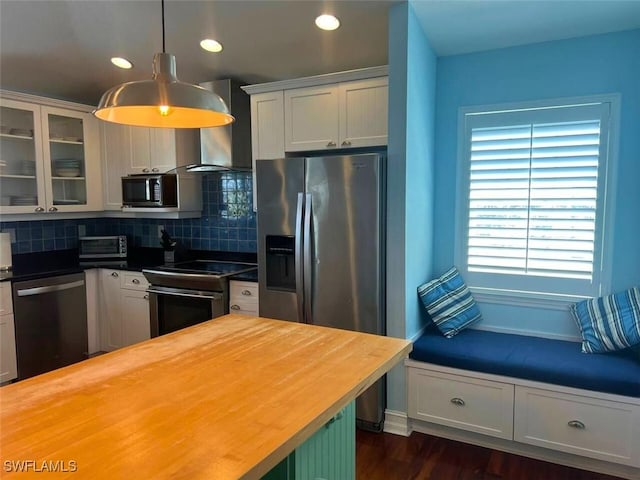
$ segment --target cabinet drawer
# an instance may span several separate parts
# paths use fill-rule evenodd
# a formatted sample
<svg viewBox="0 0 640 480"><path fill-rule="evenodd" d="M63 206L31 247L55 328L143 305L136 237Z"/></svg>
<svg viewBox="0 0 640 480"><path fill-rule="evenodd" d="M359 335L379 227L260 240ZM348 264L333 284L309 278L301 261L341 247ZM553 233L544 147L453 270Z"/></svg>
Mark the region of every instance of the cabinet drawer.
<svg viewBox="0 0 640 480"><path fill-rule="evenodd" d="M2 282L0 285L0 315L10 314L13 313L12 301L12 297L11 282Z"/></svg>
<svg viewBox="0 0 640 480"><path fill-rule="evenodd" d="M524 387L516 387L516 407L514 425L514 439L520 442L627 465L640 466L640 406L598 399L593 397L575 395Z"/></svg>
<svg viewBox="0 0 640 480"><path fill-rule="evenodd" d="M409 417L430 422L505 439L512 439L514 389L513 385L448 374L417 368L408 368L409 397L408 402Z"/></svg>
<svg viewBox="0 0 640 480"><path fill-rule="evenodd" d="M230 301L230 306L229 313L237 313L258 316L258 304L254 302L246 302L236 301L232 299Z"/></svg>
<svg viewBox="0 0 640 480"><path fill-rule="evenodd" d="M140 290L145 290L148 288L149 284L146 278L143 274L138 272L134 272L122 271L120 276L121 280L121 288L127 289Z"/></svg>
<svg viewBox="0 0 640 480"><path fill-rule="evenodd" d="M232 281L230 283L230 293L231 305L235 301L243 303L257 303L259 294L258 283L254 282Z"/></svg>

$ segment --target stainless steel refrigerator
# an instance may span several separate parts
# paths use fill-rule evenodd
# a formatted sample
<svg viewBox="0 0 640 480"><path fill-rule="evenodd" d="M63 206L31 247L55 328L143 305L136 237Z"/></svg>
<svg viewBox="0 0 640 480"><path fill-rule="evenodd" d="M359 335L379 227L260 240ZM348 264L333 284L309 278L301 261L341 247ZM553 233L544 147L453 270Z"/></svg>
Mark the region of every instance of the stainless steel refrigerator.
<svg viewBox="0 0 640 480"><path fill-rule="evenodd" d="M260 316L377 334L385 334L385 244L385 156L379 152L353 155L257 160L256 165L257 191L257 214ZM356 414L359 427L375 430L382 430L386 397L384 378L367 390L356 400Z"/></svg>

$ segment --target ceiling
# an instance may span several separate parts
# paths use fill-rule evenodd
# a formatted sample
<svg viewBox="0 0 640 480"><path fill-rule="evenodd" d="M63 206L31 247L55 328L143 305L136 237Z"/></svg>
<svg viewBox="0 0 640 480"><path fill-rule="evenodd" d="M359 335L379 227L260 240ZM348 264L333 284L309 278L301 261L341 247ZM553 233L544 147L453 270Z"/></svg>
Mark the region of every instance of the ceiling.
<svg viewBox="0 0 640 480"><path fill-rule="evenodd" d="M166 50L176 55L178 79L194 83L223 78L234 78L248 84L279 80L387 64L388 8L404 0L165 0ZM152 55L162 50L161 0L0 0L0 87L96 105L104 91L119 83L150 78ZM552 1L508 0L416 0L411 2L429 40L438 55L450 55L536 42L636 28L640 28L640 0L556 0ZM315 28L313 21L318 14L327 12L337 15L343 24L337 31L325 32ZM217 55L200 50L199 41L206 37L218 39L225 49ZM114 55L125 56L136 66L128 71L117 69L108 60Z"/></svg>

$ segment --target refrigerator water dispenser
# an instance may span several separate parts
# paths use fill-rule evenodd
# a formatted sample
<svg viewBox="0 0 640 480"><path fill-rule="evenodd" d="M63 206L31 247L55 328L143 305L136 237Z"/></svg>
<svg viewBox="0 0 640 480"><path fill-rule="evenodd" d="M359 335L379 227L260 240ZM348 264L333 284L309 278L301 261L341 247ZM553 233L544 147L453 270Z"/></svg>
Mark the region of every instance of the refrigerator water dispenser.
<svg viewBox="0 0 640 480"><path fill-rule="evenodd" d="M295 275L295 236L282 236L266 235L266 281L268 289L288 291L295 292L296 288Z"/></svg>

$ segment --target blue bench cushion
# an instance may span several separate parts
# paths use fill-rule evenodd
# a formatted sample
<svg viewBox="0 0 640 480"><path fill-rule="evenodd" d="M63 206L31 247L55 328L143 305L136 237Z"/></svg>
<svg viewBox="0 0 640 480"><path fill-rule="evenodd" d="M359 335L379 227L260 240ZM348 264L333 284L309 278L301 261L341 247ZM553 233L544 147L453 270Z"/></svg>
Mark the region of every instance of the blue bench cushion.
<svg viewBox="0 0 640 480"><path fill-rule="evenodd" d="M633 397L640 397L640 363L635 352L628 350L603 354L587 354L581 352L581 343L548 339L544 338L466 329L454 337L445 339L438 331L429 330L415 342L410 357L415 360L462 369L482 372L572 387Z"/></svg>

